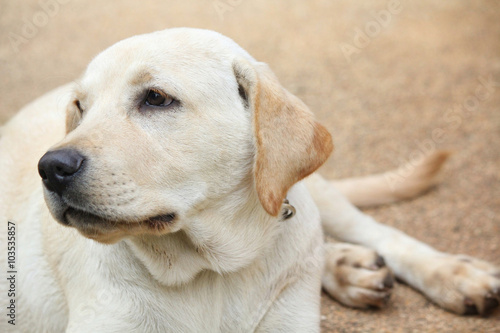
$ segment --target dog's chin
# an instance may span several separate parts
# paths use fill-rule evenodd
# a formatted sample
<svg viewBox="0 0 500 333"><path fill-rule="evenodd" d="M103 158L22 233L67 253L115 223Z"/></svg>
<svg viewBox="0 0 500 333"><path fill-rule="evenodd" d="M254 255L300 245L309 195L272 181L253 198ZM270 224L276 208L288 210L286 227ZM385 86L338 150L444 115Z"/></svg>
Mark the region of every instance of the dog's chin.
<svg viewBox="0 0 500 333"><path fill-rule="evenodd" d="M112 244L128 236L151 235L158 235L158 236L177 231L178 227L175 213L170 213L158 215L152 215L151 217L143 218L132 217L123 219L110 219L95 213L74 207L65 203L59 198L55 198L50 194L45 198L50 211L56 221L65 226L72 227L78 230L84 236L104 244Z"/></svg>

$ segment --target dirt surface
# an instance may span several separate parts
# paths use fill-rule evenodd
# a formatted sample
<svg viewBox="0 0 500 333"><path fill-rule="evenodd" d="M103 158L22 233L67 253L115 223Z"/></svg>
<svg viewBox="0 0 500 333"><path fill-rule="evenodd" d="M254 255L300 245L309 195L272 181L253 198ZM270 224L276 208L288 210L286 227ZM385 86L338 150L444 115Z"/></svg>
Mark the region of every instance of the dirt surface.
<svg viewBox="0 0 500 333"><path fill-rule="evenodd" d="M49 16L37 0L0 0L0 123L11 116L22 106L48 90L78 77L92 57L108 46L128 36L176 26L186 26L213 29L231 37L258 59L269 63L286 87L305 101L333 134L337 150L320 172L330 177L354 176L386 170L418 156L422 151L445 148L455 152L440 178L440 185L428 194L414 200L366 211L381 221L401 229L441 250L472 255L500 264L500 6L498 0L454 1L401 1L397 7L393 1L264 0L132 1L65 0L63 5L47 7ZM459 317L442 310L408 287L398 284L387 308L379 311L362 311L345 308L323 294L322 332L500 332L500 311L489 318Z"/></svg>

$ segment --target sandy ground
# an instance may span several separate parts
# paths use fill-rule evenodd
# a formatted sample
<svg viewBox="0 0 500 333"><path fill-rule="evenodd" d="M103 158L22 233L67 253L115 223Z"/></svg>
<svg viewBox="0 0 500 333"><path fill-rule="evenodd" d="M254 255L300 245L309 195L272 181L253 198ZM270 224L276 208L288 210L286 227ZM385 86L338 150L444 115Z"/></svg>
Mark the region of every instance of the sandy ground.
<svg viewBox="0 0 500 333"><path fill-rule="evenodd" d="M439 186L428 194L414 200L366 211L381 221L399 228L439 249L455 253L467 253L500 264L500 85L484 83L490 81L500 82L500 4L497 0L455 1L401 1L398 7L388 0L357 1L299 0L267 1L263 0L135 1L61 0L64 4L46 9L50 15L43 14L43 8L37 0L0 0L0 123L13 114L23 105L45 92L78 76L95 54L119 40L132 35L177 26L209 28L230 36L258 59L269 63L286 87L305 101L332 133L336 144L336 152L321 170L323 174L332 177L343 177L383 171L416 157L423 151L439 148L452 149L455 153L441 175ZM408 287L398 284L387 308L379 311L362 311L345 308L323 294L322 332L500 332L500 315L498 311L488 319L456 316L442 310ZM442 137L434 138L432 133L441 133ZM29 30L34 21L39 27Z"/></svg>

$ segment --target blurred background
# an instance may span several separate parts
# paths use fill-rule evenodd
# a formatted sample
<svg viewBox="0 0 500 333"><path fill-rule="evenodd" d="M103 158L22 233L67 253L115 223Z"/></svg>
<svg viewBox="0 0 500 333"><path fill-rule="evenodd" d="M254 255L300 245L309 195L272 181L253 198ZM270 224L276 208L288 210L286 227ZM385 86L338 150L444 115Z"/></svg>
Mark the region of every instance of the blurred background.
<svg viewBox="0 0 500 333"><path fill-rule="evenodd" d="M331 0L190 0L176 1L22 0L0 0L0 123L4 122L24 105L44 93L79 76L89 61L99 52L116 42L129 36L177 26L199 27L215 30L232 38L259 60L268 63L286 88L306 102L332 134L336 147L335 152L320 172L329 177L357 176L391 169L402 163L416 160L426 152L441 148L453 150L454 154L441 173L439 186L424 196L412 201L366 210L380 221L403 230L441 250L472 255L500 264L500 4L497 0L458 1ZM406 286L398 283L387 309L360 311L344 307L322 295L322 332L500 332L500 311L488 319L455 316L440 309Z"/></svg>

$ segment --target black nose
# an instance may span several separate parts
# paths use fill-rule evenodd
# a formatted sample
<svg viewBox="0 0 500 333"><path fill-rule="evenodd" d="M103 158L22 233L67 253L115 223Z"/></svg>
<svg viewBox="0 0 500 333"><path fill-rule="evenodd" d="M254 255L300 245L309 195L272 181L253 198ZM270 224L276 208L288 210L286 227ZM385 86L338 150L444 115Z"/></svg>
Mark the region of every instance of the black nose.
<svg viewBox="0 0 500 333"><path fill-rule="evenodd" d="M80 153L73 149L59 149L61 150L50 151L43 155L38 164L38 170L45 186L49 190L55 192L59 195L62 195L63 191L66 189L73 179L75 174L79 171L85 158Z"/></svg>

